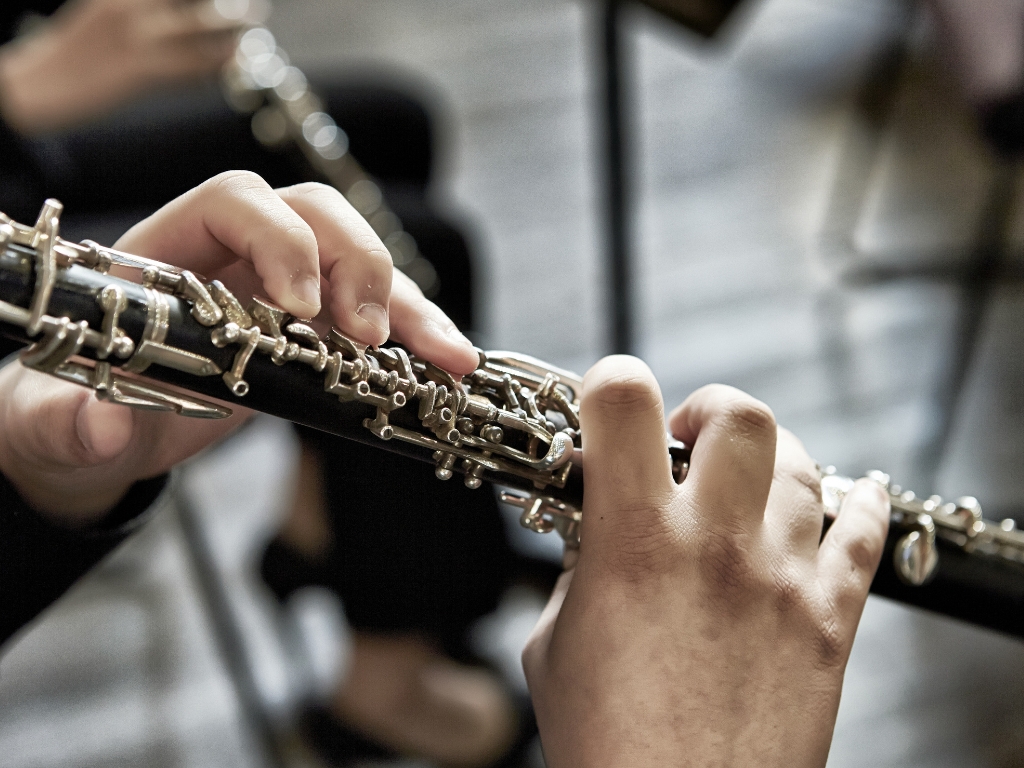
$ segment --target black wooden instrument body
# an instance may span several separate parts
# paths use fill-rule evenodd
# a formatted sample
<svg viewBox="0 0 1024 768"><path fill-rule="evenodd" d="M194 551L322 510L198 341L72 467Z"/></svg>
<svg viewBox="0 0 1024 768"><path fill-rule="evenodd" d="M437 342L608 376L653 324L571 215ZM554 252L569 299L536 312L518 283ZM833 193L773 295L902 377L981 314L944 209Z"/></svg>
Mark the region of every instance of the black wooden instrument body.
<svg viewBox="0 0 1024 768"><path fill-rule="evenodd" d="M293 364L277 365L267 355L253 355L244 375L251 386L246 396L236 399L219 376L200 377L152 363L143 377L171 384L198 395L249 408L366 444L370 448L387 450L433 463L431 450L398 440L381 440L364 426L364 420L374 418L375 408L359 402L345 402L325 391L323 374L307 366ZM900 530L891 531L882 564L872 586L873 593L1024 638L1024 564L979 553L969 553L939 538L939 567L933 580L923 586L911 586L900 580L893 564L893 553ZM92 329L101 327L104 314L97 301L98 293L114 281L123 288L129 304L120 317L120 326L137 345L143 336L147 315L147 301L143 287L133 282L105 275L82 266L61 267L49 304L48 315L86 321ZM191 317L188 302L169 295L170 317L166 344L209 358L223 370L230 370L237 345L214 346L210 330ZM35 289L34 250L10 243L0 254L0 300L27 309ZM575 468L564 488L548 487L542 493L580 508L584 502L582 472ZM487 472L484 480L533 492L533 486L524 478L509 474ZM27 345L31 342L23 328L0 321L0 335ZM412 429L421 429L414 417L395 412L392 423ZM82 357L89 357L93 351L84 347Z"/></svg>

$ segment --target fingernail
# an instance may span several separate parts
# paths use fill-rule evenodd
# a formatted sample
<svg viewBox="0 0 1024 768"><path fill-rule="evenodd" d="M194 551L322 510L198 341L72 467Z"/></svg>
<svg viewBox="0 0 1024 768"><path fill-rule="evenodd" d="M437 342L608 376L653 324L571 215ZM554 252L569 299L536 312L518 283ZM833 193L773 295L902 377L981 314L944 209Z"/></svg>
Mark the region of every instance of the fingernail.
<svg viewBox="0 0 1024 768"><path fill-rule="evenodd" d="M364 303L357 308L356 314L365 321L378 330L386 337L390 335L389 319L387 310L381 304L373 303Z"/></svg>
<svg viewBox="0 0 1024 768"><path fill-rule="evenodd" d="M88 424L87 407L87 402L83 401L80 406L76 415L75 424L77 436L80 442L89 454L95 453Z"/></svg>
<svg viewBox="0 0 1024 768"><path fill-rule="evenodd" d="M308 305L314 309L313 315L318 314L321 308L320 279L309 276L302 276L295 279L292 284L291 288L293 296L299 301Z"/></svg>
<svg viewBox="0 0 1024 768"><path fill-rule="evenodd" d="M447 331L447 336L455 343L470 347L474 347L472 343L457 327L453 326Z"/></svg>
<svg viewBox="0 0 1024 768"><path fill-rule="evenodd" d="M878 481L873 478L867 477L860 480L855 484L852 493L866 495L871 494L875 495L876 499L883 503L889 502L889 494L887 489Z"/></svg>

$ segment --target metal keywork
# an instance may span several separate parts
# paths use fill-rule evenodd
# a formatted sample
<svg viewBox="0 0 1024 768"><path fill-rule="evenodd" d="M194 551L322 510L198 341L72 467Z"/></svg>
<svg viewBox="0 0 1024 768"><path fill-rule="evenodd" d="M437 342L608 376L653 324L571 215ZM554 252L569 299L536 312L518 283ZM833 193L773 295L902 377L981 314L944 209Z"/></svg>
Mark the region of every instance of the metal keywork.
<svg viewBox="0 0 1024 768"><path fill-rule="evenodd" d="M1018 531L1012 518L999 523L984 520L979 502L972 497L963 497L946 503L939 495L920 500L914 493L892 483L888 475L874 470L866 476L878 483L888 492L891 509L890 526L903 533L897 541L893 556L895 569L900 579L910 586L922 586L933 579L941 566L937 545L939 539L968 553L1024 564L1024 533ZM826 515L835 518L843 499L855 482L852 478L836 475L834 467L826 467L822 472L822 494Z"/></svg>
<svg viewBox="0 0 1024 768"><path fill-rule="evenodd" d="M131 356L134 350L134 343L119 326L120 315L127 306L127 300L123 287L111 285L104 288L97 298L97 302L104 311L102 330L104 340L103 346L97 349L97 358L104 361L113 353L117 358L125 359Z"/></svg>
<svg viewBox="0 0 1024 768"><path fill-rule="evenodd" d="M113 259L93 244L74 244L57 237L58 218L63 207L57 200L47 200L34 227L26 227L4 217L2 234L5 240L35 249L36 286L29 310L0 301L0 321L20 326L40 338L20 354L22 365L93 390L98 398L139 409L173 412L197 418L225 418L231 414L230 409L186 394L178 393L151 383L132 379L113 372L110 359L120 360L122 369L144 371L151 361L196 375L209 375L205 367L213 362L189 352L164 346L169 321L167 302L155 291L144 289L148 300L147 319L142 341L137 348L118 322L127 305L124 288L113 280L96 294L95 301L104 314L100 330L90 329L88 321L49 315L49 305L60 270L76 263L84 265L100 274L106 274ZM94 350L96 361L79 361L75 359L85 347ZM144 353L148 343L151 354Z"/></svg>
<svg viewBox="0 0 1024 768"><path fill-rule="evenodd" d="M62 367L54 374L67 381L93 388L98 399L142 410L173 412L190 418L219 419L231 416L231 410L211 402L174 392L154 384L113 374L110 363L99 362L92 368L79 364L69 364Z"/></svg>
<svg viewBox="0 0 1024 768"><path fill-rule="evenodd" d="M411 356L401 348L366 349L334 329L327 342L333 349L324 388L341 398L371 404L377 409L375 418L364 421L365 427L383 440L399 439L433 451L437 477L443 480L451 478L457 465L464 473L466 486L479 488L484 471L504 472L527 478L538 488L564 486L578 434L562 415L568 406L576 424L578 380L574 388L549 379L543 394L537 394L544 381L525 368L513 376L506 365L490 365L490 353L480 352L481 367L459 381L427 362ZM416 431L391 423L391 413L404 408L415 413L423 431ZM511 401L507 395L514 380L517 397ZM522 400L530 403L529 409L522 407Z"/></svg>
<svg viewBox="0 0 1024 768"><path fill-rule="evenodd" d="M552 498L536 494L527 496L513 492L502 491L500 495L501 501L521 509L520 523L523 527L538 533L558 532L568 548L575 549L580 546L580 524L582 520L582 512L574 507Z"/></svg>
<svg viewBox="0 0 1024 768"><path fill-rule="evenodd" d="M894 553L894 561L898 574L904 582L913 586L920 586L933 579L938 567L938 554L936 548L936 535L934 522L930 516L921 514L915 523L915 529L904 535L897 541Z"/></svg>
<svg viewBox="0 0 1024 768"><path fill-rule="evenodd" d="M52 374L77 354L84 344L89 325L86 321L74 322L65 317L58 318L52 323L44 323L45 315L40 317L39 327L44 333L43 338L21 353L20 358L23 365L38 371Z"/></svg>
<svg viewBox="0 0 1024 768"><path fill-rule="evenodd" d="M251 389L245 373L255 356L264 356L276 366L306 366L322 377L322 389L342 401L368 405L375 415L362 425L380 440L407 442L434 457L437 478L448 479L460 472L467 487L480 488L489 473L524 479L538 491L565 488L579 440L578 400L582 385L579 377L522 355L479 352L479 367L468 376L457 377L396 347L371 349L334 329L322 340L313 328L263 298L254 298L246 309L225 285L173 267L89 243L75 244L53 237L61 204L50 200L33 229L5 220L7 239L35 249L36 287L30 309L5 304L0 307L0 320L27 328L35 323L43 335L22 357L26 365L93 389L100 398L134 407L170 411L199 418L220 418L231 413L227 408L123 376L114 369L144 375L152 364L198 377L221 376L230 396L244 399ZM117 276L95 289L95 301L103 316L99 332L85 322L47 315L49 299L59 272L78 264L105 276L112 264L140 269L141 294L144 298L144 327L135 341L120 326L129 305L125 285ZM172 296L185 302L183 308L199 323L213 348L231 348L231 367L224 372L212 358L171 345ZM550 498L546 507L571 521L579 512ZM94 350L95 361L71 361L84 347ZM566 525L558 524L559 532L570 533Z"/></svg>
<svg viewBox="0 0 1024 768"><path fill-rule="evenodd" d="M32 230L32 247L36 249L36 287L30 309L30 319L26 330L29 336L35 336L42 328L42 319L46 309L55 283L57 265L54 247L59 233L59 218L63 208L62 204L52 199L47 199L40 212L36 225Z"/></svg>

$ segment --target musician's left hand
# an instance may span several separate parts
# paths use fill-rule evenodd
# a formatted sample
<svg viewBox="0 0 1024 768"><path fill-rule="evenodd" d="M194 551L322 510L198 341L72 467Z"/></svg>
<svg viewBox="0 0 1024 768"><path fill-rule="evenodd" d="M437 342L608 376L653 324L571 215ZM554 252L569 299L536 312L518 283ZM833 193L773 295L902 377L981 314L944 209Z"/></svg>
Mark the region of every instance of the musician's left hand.
<svg viewBox="0 0 1024 768"><path fill-rule="evenodd" d="M214 0L68 0L51 16L37 23L31 31L0 47L0 112L7 124L26 137L73 128L159 88L215 75L235 52L237 35L247 24L261 21L263 3L247 2L237 9L240 13L223 13Z"/></svg>
<svg viewBox="0 0 1024 768"><path fill-rule="evenodd" d="M456 373L470 372L478 360L471 344L436 306L427 301L411 281L394 271L389 253L362 217L334 190L321 184L303 184L274 191L255 174L228 171L175 200L125 234L115 247L195 271L210 279L220 279L244 301L251 293L262 293L293 315L333 324L360 342L377 345L394 335L416 353ZM86 524L100 517L139 479L155 476L221 438L249 415L241 407L228 419L209 421L135 410L97 400L90 391L11 364L0 371L0 469L34 508L69 524Z"/></svg>

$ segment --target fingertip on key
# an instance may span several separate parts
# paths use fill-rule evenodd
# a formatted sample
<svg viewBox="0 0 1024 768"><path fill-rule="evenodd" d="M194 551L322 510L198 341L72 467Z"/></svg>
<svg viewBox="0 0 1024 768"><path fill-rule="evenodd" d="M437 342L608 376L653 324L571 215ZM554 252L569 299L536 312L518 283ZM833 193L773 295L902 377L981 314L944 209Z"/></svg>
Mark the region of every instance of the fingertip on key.
<svg viewBox="0 0 1024 768"><path fill-rule="evenodd" d="M470 373L478 366L480 359L480 353L470 340L457 328L453 326L445 334L447 341L456 347L454 351L457 356L454 360L453 373Z"/></svg>
<svg viewBox="0 0 1024 768"><path fill-rule="evenodd" d="M75 424L78 438L93 461L109 461L124 452L131 441L134 423L134 415L131 409L125 407L103 402L90 397L84 400L79 408Z"/></svg>
<svg viewBox="0 0 1024 768"><path fill-rule="evenodd" d="M385 342L390 335L390 329L389 314L386 308L380 304L367 302L360 305L356 310L356 314L361 320L372 328L377 333L379 337L376 341L377 345Z"/></svg>
<svg viewBox="0 0 1024 768"><path fill-rule="evenodd" d="M310 311L302 316L315 317L321 311L321 290L319 278L306 275L295 278L291 285L291 293L296 301L309 307Z"/></svg>
<svg viewBox="0 0 1024 768"><path fill-rule="evenodd" d="M874 502L888 507L890 502L888 491L882 484L870 478L866 477L858 480L848 496L866 502L873 500Z"/></svg>

